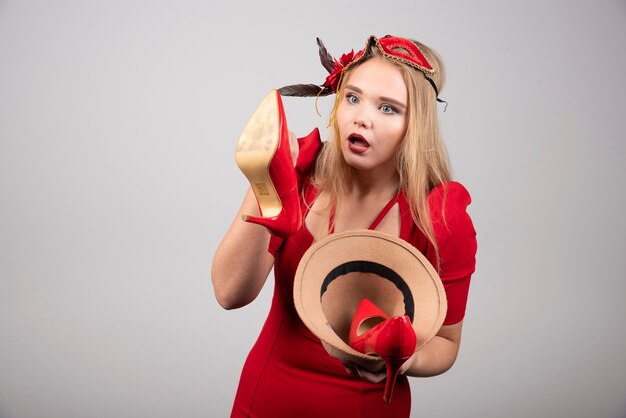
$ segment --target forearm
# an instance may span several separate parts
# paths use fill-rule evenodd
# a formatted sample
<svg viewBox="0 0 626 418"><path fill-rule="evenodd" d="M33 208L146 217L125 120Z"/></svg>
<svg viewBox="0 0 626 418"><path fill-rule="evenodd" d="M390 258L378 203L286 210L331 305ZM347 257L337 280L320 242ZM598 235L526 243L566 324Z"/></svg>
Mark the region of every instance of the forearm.
<svg viewBox="0 0 626 418"><path fill-rule="evenodd" d="M249 188L242 204L233 222L215 253L212 264L211 277L216 298L222 307L229 309L237 308L246 305L256 298L266 280L273 263L273 257L267 250L271 234L263 227L245 222L241 219L243 215L259 215L258 205L252 191Z"/></svg>
<svg viewBox="0 0 626 418"><path fill-rule="evenodd" d="M407 364L403 374L418 377L426 377L439 375L447 371L454 363L456 359L460 343L461 331L462 323L442 327L442 329L428 344L414 354Z"/></svg>

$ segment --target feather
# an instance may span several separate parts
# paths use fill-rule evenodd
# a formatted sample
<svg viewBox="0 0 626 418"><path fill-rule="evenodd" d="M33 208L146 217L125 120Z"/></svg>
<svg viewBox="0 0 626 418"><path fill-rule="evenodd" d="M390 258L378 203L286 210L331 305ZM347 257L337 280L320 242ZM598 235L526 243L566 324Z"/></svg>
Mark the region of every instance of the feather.
<svg viewBox="0 0 626 418"><path fill-rule="evenodd" d="M325 69L330 73L332 73L335 66L335 60L328 52L320 38L316 38L317 40L319 51L320 60Z"/></svg>
<svg viewBox="0 0 626 418"><path fill-rule="evenodd" d="M331 94L332 90L323 87L315 84L297 84L283 87L277 90L281 96L305 97L318 96L325 96Z"/></svg>

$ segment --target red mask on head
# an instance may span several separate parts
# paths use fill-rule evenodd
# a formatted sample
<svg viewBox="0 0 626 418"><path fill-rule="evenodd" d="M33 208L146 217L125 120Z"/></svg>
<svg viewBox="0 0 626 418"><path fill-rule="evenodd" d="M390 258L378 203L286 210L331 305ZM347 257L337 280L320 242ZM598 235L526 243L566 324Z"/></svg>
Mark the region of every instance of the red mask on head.
<svg viewBox="0 0 626 418"><path fill-rule="evenodd" d="M416 44L405 38L391 36L389 35L381 38L371 35L364 48L356 53L352 51L341 56L339 60L333 58L327 51L320 39L317 39L319 48L320 58L324 67L328 70L330 74L321 86L310 84L303 84L288 86L279 89L280 94L286 96L324 96L337 92L339 82L344 71L352 65L369 57L373 48L377 48L386 59L403 63L422 72L435 91L436 97L439 91L431 77L436 71ZM438 103L442 101L437 97Z"/></svg>
<svg viewBox="0 0 626 418"><path fill-rule="evenodd" d="M387 59L399 61L417 69L429 75L433 75L435 70L421 51L413 42L404 38L387 35L381 39L371 36L368 40L365 48L357 53L353 62L357 62L370 51L373 47L377 47Z"/></svg>

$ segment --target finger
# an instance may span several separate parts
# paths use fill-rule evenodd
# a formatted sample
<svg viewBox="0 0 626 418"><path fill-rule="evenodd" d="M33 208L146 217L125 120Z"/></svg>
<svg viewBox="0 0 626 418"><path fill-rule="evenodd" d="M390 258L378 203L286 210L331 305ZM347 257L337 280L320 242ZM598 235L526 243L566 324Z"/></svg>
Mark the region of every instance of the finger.
<svg viewBox="0 0 626 418"><path fill-rule="evenodd" d="M409 370L412 364L415 360L417 353L414 353L408 360L404 362L404 363L401 367L399 373L403 375Z"/></svg>
<svg viewBox="0 0 626 418"><path fill-rule="evenodd" d="M345 369L348 374L351 375L355 376L359 373L357 373L357 369L352 365L351 364L343 363Z"/></svg>
<svg viewBox="0 0 626 418"><path fill-rule="evenodd" d="M364 369L358 368L357 369L358 375L363 379L370 382L374 383L378 383L383 381L386 377L386 372L371 372Z"/></svg>
<svg viewBox="0 0 626 418"><path fill-rule="evenodd" d="M378 373L382 371L383 372L387 369L383 360L377 360L367 363L367 366L362 365L358 365L358 367L366 371L368 371L372 373Z"/></svg>
<svg viewBox="0 0 626 418"><path fill-rule="evenodd" d="M299 143L298 143L296 135L291 131L289 131L289 141L292 158L294 164L296 163L297 157L299 153Z"/></svg>

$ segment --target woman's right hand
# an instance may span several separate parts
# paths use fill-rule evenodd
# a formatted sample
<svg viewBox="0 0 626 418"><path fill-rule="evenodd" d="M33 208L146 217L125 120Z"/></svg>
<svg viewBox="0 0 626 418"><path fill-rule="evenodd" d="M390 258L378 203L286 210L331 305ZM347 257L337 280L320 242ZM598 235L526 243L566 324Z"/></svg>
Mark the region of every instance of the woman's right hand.
<svg viewBox="0 0 626 418"><path fill-rule="evenodd" d="M299 152L299 146L297 138L295 134L291 131L289 131L289 142L291 153L292 159L294 166L295 166Z"/></svg>
<svg viewBox="0 0 626 418"><path fill-rule="evenodd" d="M343 364L348 374L356 376L358 375L363 380L373 383L378 383L384 380L387 376L386 369L383 361L382 360L374 365L369 369L357 364L349 362L344 362Z"/></svg>

